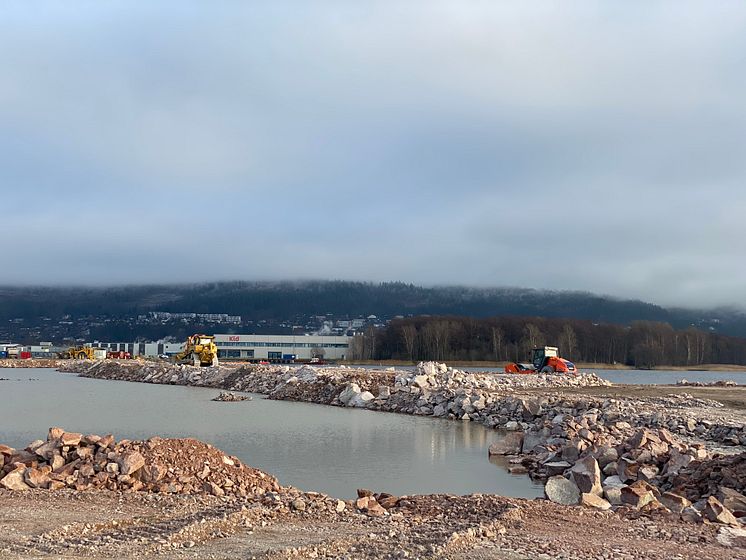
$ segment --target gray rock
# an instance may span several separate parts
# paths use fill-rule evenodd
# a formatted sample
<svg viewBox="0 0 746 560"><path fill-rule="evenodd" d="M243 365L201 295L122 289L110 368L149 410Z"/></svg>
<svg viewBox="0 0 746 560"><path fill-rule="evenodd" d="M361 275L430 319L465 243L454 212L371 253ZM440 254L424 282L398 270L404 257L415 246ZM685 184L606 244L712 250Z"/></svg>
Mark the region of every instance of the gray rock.
<svg viewBox="0 0 746 560"><path fill-rule="evenodd" d="M564 505L575 505L579 503L580 499L580 491L574 482L561 476L554 476L549 478L545 486L545 494L548 499L553 502Z"/></svg>
<svg viewBox="0 0 746 560"><path fill-rule="evenodd" d="M692 505L688 499L680 495L670 492L664 492L661 496L659 501L668 509L676 513L681 513L688 507Z"/></svg>
<svg viewBox="0 0 746 560"><path fill-rule="evenodd" d="M361 393L360 387L355 383L350 383L340 394L338 398L342 404L346 406L352 399Z"/></svg>
<svg viewBox="0 0 746 560"><path fill-rule="evenodd" d="M598 496L602 496L603 492L601 484L601 475L598 463L594 457L590 456L586 456L575 464L571 470L571 476L581 492L586 493L594 494Z"/></svg>
<svg viewBox="0 0 746 560"><path fill-rule="evenodd" d="M564 461L552 461L544 464L548 476L562 475L564 472L572 466L570 462Z"/></svg>
<svg viewBox="0 0 746 560"><path fill-rule="evenodd" d="M521 452L524 436L523 432L509 432L503 437L489 446L489 455L508 455L517 454Z"/></svg>

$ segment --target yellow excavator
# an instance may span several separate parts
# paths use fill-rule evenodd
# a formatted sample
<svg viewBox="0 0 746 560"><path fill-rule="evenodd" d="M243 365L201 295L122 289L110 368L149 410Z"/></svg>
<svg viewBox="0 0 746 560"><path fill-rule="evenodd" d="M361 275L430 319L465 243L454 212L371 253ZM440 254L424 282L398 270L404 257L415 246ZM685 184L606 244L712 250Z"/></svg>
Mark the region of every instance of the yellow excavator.
<svg viewBox="0 0 746 560"><path fill-rule="evenodd" d="M77 359L82 360L86 359L91 360L95 359L95 355L93 347L81 346L76 347L71 347L64 351L59 353L59 357L63 359Z"/></svg>
<svg viewBox="0 0 746 560"><path fill-rule="evenodd" d="M172 357L175 363L206 367L218 365L218 350L214 340L214 336L199 334L195 334L188 337L183 350Z"/></svg>

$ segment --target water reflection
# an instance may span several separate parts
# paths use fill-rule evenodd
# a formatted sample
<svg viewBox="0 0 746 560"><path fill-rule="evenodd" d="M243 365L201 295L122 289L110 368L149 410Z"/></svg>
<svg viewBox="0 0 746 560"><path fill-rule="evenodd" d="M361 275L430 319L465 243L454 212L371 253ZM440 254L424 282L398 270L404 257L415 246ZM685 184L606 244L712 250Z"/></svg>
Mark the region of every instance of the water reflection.
<svg viewBox="0 0 746 560"><path fill-rule="evenodd" d="M460 494L478 492L531 497L541 495L541 488L525 477L512 476L487 460L487 449L500 435L473 423L289 402L268 401L259 396L249 402L223 403L211 401L217 390L84 379L47 370L3 370L1 377L12 378L0 383L0 393L4 403L0 410L0 441L15 446L21 446L44 435L50 426L59 425L69 430L90 433L113 433L119 438L146 438L156 434L166 437L197 437L241 458L244 462L275 474L282 483L346 498L352 497L359 486L399 494L442 492Z"/></svg>

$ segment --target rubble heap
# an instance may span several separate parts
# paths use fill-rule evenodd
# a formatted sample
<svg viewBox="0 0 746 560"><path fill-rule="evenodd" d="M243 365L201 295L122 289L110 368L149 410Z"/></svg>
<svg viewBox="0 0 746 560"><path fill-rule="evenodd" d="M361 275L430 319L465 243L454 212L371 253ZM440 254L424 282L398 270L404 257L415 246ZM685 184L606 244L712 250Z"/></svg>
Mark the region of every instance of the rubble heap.
<svg viewBox="0 0 746 560"><path fill-rule="evenodd" d="M243 496L262 495L269 491L277 491L281 488L275 478L263 472L244 465L235 457L228 456L210 445L193 439L164 439L155 437L145 441L115 440L112 435L103 436L66 432L60 428L50 428L47 439L34 441L21 451L0 444L0 487L15 490L38 488L54 490L69 488L77 490L102 489L122 491L137 491L176 494L194 494L207 493L218 496L228 495Z"/></svg>
<svg viewBox="0 0 746 560"><path fill-rule="evenodd" d="M219 402L239 402L243 401L252 400L250 396L243 395L239 395L235 393L228 391L224 391L211 400Z"/></svg>

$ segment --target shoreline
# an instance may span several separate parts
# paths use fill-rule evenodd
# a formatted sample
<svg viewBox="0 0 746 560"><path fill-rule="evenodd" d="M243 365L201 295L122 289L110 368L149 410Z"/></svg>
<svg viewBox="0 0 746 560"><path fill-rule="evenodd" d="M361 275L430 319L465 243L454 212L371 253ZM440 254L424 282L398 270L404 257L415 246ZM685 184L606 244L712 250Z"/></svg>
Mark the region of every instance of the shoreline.
<svg viewBox="0 0 746 560"><path fill-rule="evenodd" d="M677 372L695 372L746 373L746 365L720 364L704 364L696 366L678 366L662 365L649 369L639 369L622 364L611 364L584 362L576 362L578 369L583 373L589 373L595 370L642 372L668 371ZM337 367L374 366L382 368L393 367L403 367L412 368L417 366L417 362L413 362L398 360L358 360L354 361L340 361L333 364L323 364L319 365L300 363L287 364L293 367L311 366L316 367ZM47 368L58 368L77 361L66 359L7 359L0 359L0 369ZM469 361L447 362L453 367L503 369L507 362ZM120 360L112 359L105 361L116 362L125 362L170 364L169 362L156 360ZM253 365L246 362L234 361L220 362L229 367L239 367Z"/></svg>
<svg viewBox="0 0 746 560"><path fill-rule="evenodd" d="M551 559L561 549L568 558L596 557L608 549L609 533L644 532L618 544L621 558L667 558L678 554L686 558L733 558L735 544L723 544L740 525L730 528L712 507L736 507L713 485L711 472L732 459L711 454L703 444L746 444L742 413L730 417L713 402L683 393L651 397L606 396L602 393L625 389L590 376L583 380L553 376L504 376L463 372L435 363L420 364L415 372L362 370L345 367L309 367L257 366L204 368L131 361L123 362L69 363L62 369L86 377L264 393L268 398L480 422L488 427L508 430L506 437L491 453L508 456L513 467L550 483L545 490L548 500L527 500L488 495L438 495L394 497L361 489L359 499L347 500L341 514L323 494L295 490L266 499L235 496L183 496L162 498L175 511L181 506L212 511L218 502L238 521L218 531L231 536L231 555L249 555L250 541L260 534L266 545L260 558L321 557L389 558L398 549L422 558L507 558L500 551ZM149 550L179 558L179 549L188 545L198 558L215 554L211 547L200 548L201 543L216 543L215 537L198 535L187 541L178 533L149 542ZM28 530L38 534L40 512L46 508L36 489L26 493L0 490L0 508L14 501L28 512ZM110 499L107 492L62 490L49 494L60 501L85 499L98 506ZM55 545L30 539L51 554L64 555L78 550L74 536L64 534ZM413 536L392 548L380 537L360 547L361 538L383 529ZM269 526L294 535L301 540L291 543L264 529L245 512L259 515ZM89 545L106 557L111 526L98 538L94 529ZM320 531L324 547L302 545L302 531ZM124 492L138 509L149 494ZM580 529L596 537L579 544L575 536ZM139 553L119 547L112 555L137 557ZM428 536L418 533L421 519L430 519ZM12 547L5 550L24 555L33 549ZM656 525L657 530L651 537L642 527ZM661 539L660 534L682 535L680 539ZM383 505L403 504L403 509L386 509ZM168 508L158 510L157 516L170 516ZM620 486L607 483L625 478ZM250 536L246 536L246 522L251 526ZM720 506L707 506L714 499Z"/></svg>

